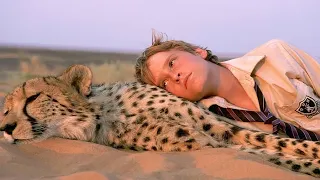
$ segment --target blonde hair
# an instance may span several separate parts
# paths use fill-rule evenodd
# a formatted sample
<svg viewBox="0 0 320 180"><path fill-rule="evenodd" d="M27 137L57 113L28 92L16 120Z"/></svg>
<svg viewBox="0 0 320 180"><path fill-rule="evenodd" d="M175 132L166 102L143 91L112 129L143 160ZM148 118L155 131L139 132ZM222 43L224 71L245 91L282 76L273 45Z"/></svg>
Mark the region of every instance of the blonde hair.
<svg viewBox="0 0 320 180"><path fill-rule="evenodd" d="M137 58L135 66L135 77L138 82L153 84L151 78L152 78L152 74L150 72L148 68L148 63L147 65L148 60L151 56L160 52L164 52L169 51L174 49L175 50L185 51L194 54L196 54L196 49L199 48L203 49L207 51L207 56L205 59L209 61L219 65L218 57L214 55L213 55L211 51L201 47L183 41L177 40L167 40L167 36L165 34L161 33L156 33L154 30L152 33L152 45L144 50L142 53L142 55Z"/></svg>

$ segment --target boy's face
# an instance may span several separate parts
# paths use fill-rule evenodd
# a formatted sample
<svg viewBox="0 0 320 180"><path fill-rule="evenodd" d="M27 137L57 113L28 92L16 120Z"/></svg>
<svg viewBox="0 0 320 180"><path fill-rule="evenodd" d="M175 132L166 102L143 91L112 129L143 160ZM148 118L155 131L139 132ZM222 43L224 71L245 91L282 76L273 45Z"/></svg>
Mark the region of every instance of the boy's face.
<svg viewBox="0 0 320 180"><path fill-rule="evenodd" d="M160 52L150 57L148 61L148 67L151 73L152 77L150 77L151 81L155 85L163 88L175 95L181 97L185 98L191 101L196 101L202 99L207 91L206 82L211 79L208 76L209 72L208 65L209 62L203 59L208 55L206 51L202 49L196 49L196 55L188 52L176 50L172 50L164 52Z"/></svg>

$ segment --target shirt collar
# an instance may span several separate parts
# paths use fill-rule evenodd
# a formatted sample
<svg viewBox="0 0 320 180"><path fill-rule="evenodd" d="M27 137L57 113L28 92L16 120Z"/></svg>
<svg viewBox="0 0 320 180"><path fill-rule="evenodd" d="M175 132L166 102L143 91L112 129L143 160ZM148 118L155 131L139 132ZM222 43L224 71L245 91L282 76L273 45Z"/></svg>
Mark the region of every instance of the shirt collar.
<svg viewBox="0 0 320 180"><path fill-rule="evenodd" d="M242 57L233 59L226 61L220 63L221 65L228 68L228 70L230 66L236 68L245 72L249 75L251 75L251 74L256 67L258 63L262 61L265 57L266 56L244 56Z"/></svg>

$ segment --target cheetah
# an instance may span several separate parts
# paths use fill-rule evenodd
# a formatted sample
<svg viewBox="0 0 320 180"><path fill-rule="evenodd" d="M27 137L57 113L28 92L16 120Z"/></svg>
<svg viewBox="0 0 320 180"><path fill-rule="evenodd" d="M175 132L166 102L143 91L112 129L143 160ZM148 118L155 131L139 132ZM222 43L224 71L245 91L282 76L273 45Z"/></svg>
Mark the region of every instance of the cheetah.
<svg viewBox="0 0 320 180"><path fill-rule="evenodd" d="M64 138L92 142L117 148L138 151L161 151L165 152L176 151L192 151L210 147L215 148L223 147L236 149L261 156L265 160L294 171L307 174L316 177L320 177L320 142L293 139L281 137L266 133L252 130L229 123L223 118L212 113L199 105L178 97L156 86L134 82L121 82L101 84L92 84L92 71L85 65L72 65L59 75L34 78L25 82L6 95L3 111L4 117L0 122L0 130L4 132L4 136L7 141L14 144L30 143L40 141L54 136Z"/></svg>

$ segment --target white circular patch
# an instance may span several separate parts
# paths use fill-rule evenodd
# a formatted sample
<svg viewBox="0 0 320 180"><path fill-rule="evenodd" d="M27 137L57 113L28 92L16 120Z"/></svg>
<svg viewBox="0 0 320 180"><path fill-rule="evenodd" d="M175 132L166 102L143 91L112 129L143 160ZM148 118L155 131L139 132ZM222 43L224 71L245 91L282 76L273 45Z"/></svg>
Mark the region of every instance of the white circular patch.
<svg viewBox="0 0 320 180"><path fill-rule="evenodd" d="M14 141L14 138L10 135L5 132L4 131L3 135L6 140L11 143L15 142Z"/></svg>

